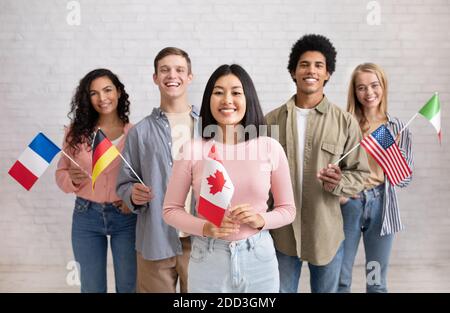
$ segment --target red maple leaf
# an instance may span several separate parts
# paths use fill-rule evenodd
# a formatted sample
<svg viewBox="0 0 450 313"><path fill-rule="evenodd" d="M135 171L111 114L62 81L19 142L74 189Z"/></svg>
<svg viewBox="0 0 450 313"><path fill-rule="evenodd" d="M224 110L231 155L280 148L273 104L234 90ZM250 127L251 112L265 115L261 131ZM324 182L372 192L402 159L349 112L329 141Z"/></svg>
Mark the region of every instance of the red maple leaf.
<svg viewBox="0 0 450 313"><path fill-rule="evenodd" d="M214 195L215 194L218 192L221 192L224 186L226 181L222 172L218 170L216 170L216 172L212 175L211 175L207 178L208 184L209 185L211 185L210 189L210 193Z"/></svg>

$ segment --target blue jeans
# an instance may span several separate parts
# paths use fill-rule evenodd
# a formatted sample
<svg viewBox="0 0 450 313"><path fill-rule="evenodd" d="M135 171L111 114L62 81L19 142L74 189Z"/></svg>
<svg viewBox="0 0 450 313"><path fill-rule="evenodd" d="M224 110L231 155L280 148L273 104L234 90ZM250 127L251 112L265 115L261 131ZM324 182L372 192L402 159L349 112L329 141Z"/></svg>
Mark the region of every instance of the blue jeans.
<svg viewBox="0 0 450 313"><path fill-rule="evenodd" d="M277 259L275 254L275 250L272 238L266 229L245 239L237 241L227 241L196 236L192 236L192 241L191 254L188 267L188 292L193 293L206 292L227 293L225 292L244 293L278 293L279 287L279 277Z"/></svg>
<svg viewBox="0 0 450 313"><path fill-rule="evenodd" d="M366 261L366 292L387 292L387 286L386 281L388 265L394 235L390 235L380 236L382 224L382 220L384 193L384 183L372 189L364 191L359 194L360 198L354 199L350 198L341 208L344 220L344 230L345 234L344 247L344 259L341 271L338 292L351 292L352 270L360 239L362 232Z"/></svg>
<svg viewBox="0 0 450 313"><path fill-rule="evenodd" d="M310 287L312 293L333 293L337 292L339 278L339 274L342 262L343 254L343 245L341 244L336 254L330 263L323 266L319 266L308 263L308 265L310 272ZM280 293L296 293L298 290L299 281L301 273L302 264L302 260L295 256L289 256L284 254L277 250L276 252L279 265L280 279Z"/></svg>
<svg viewBox="0 0 450 313"><path fill-rule="evenodd" d="M135 292L136 282L136 262L135 237L136 215L132 213L128 214L121 213L120 209L110 203L106 204L102 204L94 202L77 197L73 214L72 229L72 246L75 258L79 264L81 287L81 292L85 292L102 293L107 292L107 263L108 235L110 236L110 240L114 266L116 292L132 293Z"/></svg>

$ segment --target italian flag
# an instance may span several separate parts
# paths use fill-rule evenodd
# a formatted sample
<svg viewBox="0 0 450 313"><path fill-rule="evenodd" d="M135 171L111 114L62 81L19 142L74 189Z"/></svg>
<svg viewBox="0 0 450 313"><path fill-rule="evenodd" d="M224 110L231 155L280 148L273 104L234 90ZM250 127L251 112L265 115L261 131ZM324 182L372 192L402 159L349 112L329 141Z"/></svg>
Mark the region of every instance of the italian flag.
<svg viewBox="0 0 450 313"><path fill-rule="evenodd" d="M438 93L435 93L429 101L420 109L419 114L420 114L426 118L433 125L436 130L438 135L439 141L441 144L441 112L439 100Z"/></svg>

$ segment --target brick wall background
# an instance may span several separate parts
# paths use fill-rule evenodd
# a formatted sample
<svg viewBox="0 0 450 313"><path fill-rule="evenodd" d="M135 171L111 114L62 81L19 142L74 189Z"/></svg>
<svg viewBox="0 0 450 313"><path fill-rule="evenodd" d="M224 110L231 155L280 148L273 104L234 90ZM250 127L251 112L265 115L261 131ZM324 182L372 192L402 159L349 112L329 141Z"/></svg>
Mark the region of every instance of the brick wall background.
<svg viewBox="0 0 450 313"><path fill-rule="evenodd" d="M75 11L67 6L71 1L56 0L31 1L19 0L0 0L0 265L49 264L64 267L72 258L70 236L73 195L62 194L54 182L55 160L29 193L10 178L6 172L38 131L43 131L57 143L61 143L71 97L78 82L85 73L97 67L107 67L119 75L131 97L132 122L137 122L159 104L159 93L152 80L153 58L160 49L166 46L178 46L188 51L192 59L195 78L191 87L190 98L191 104L199 104L208 77L217 66L224 63L238 62L246 68L254 80L265 112L278 106L291 96L295 90L286 69L290 46L305 33L321 33L330 38L338 51L337 69L325 91L329 99L344 108L350 74L355 65L365 61L377 62L386 69L390 83L389 104L390 112L406 121L430 98L434 91L439 91L442 108L443 141L440 147L431 124L419 117L412 124L416 164L413 182L408 189L400 192L401 215L408 229L396 237L391 263L396 265L427 264L442 264L450 262L450 182L449 126L450 80L450 0L371 1L351 0L332 1L254 0L241 1L163 0L126 0L72 1L80 7L80 25L69 25L66 18ZM362 263L361 250L357 262Z"/></svg>

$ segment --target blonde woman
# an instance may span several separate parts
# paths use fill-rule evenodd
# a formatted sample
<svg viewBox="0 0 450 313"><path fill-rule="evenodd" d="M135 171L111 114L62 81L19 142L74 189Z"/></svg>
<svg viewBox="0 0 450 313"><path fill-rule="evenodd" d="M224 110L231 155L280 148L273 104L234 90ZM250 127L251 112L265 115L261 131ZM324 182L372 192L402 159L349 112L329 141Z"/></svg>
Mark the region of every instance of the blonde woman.
<svg viewBox="0 0 450 313"><path fill-rule="evenodd" d="M399 209L395 187L389 181L381 168L368 153L370 175L364 183L364 191L350 198L341 197L340 201L344 224L345 239L344 244L344 258L341 270L338 292L351 292L352 269L360 238L362 233L366 259L366 292L387 292L387 284L386 280L389 258L395 233L403 229ZM349 88L347 110L356 118L365 137L383 124L390 130L411 169L413 165L413 156L411 148L411 133L407 128L399 134L404 125L399 119L388 114L387 109L387 97L388 89L386 76L384 72L378 65L371 63L364 63L356 67L352 74ZM398 185L401 188L407 187L411 180L411 176Z"/></svg>

